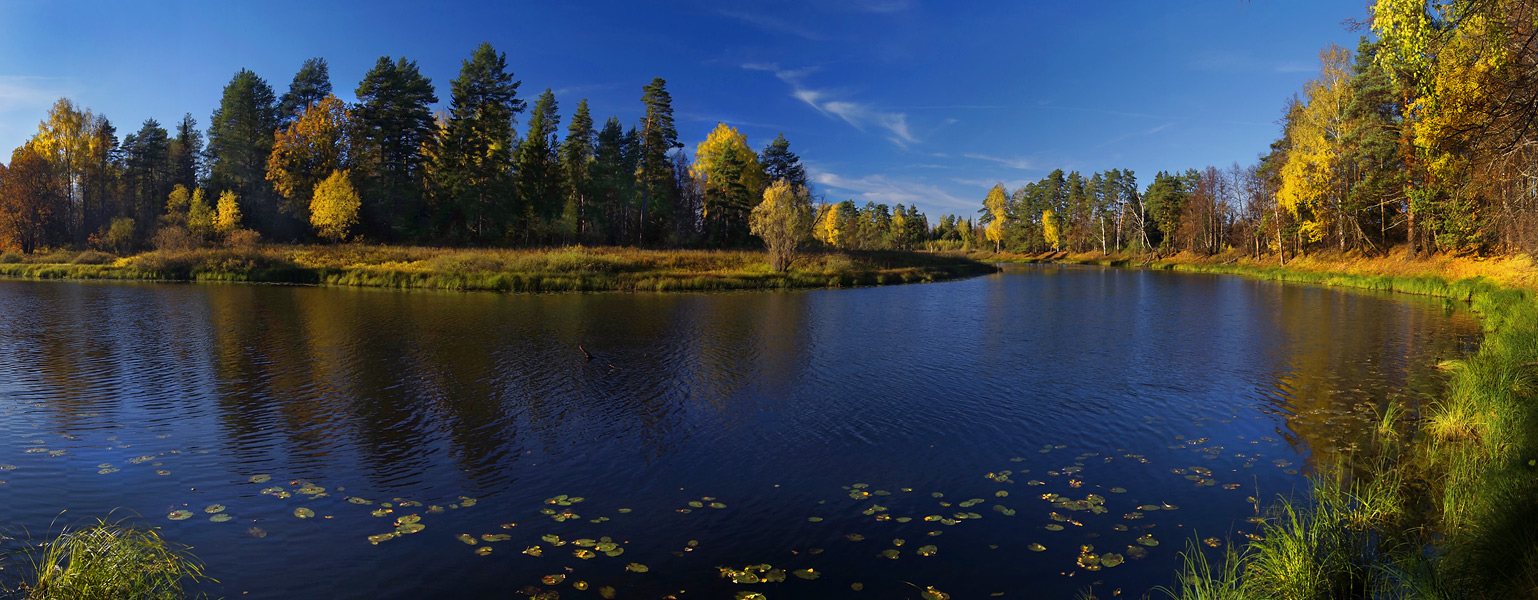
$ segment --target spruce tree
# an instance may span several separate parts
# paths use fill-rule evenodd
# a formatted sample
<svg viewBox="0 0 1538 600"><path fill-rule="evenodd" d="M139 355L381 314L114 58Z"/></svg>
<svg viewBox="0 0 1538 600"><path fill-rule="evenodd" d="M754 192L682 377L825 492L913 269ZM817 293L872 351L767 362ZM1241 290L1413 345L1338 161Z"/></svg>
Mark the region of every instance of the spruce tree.
<svg viewBox="0 0 1538 600"><path fill-rule="evenodd" d="M280 123L285 125L296 119L307 107L331 94L332 90L328 66L324 58L318 57L307 59L295 76L287 93L283 94L280 105Z"/></svg>
<svg viewBox="0 0 1538 600"><path fill-rule="evenodd" d="M505 54L499 53L488 43L482 43L468 60L463 61L460 75L451 82L451 103L448 120L440 140L439 165L435 165L436 185L447 206L452 208L464 235L478 241L493 241L505 236L509 219L520 212L506 200L511 195L515 116L524 110L526 104L515 95L520 84L507 69Z"/></svg>
<svg viewBox="0 0 1538 600"><path fill-rule="evenodd" d="M595 159L596 135L586 99L582 99L570 121L566 137L560 148L560 168L562 173L564 202L561 221L567 229L564 233L573 235L580 241L587 235L591 220L590 210L592 187L591 167Z"/></svg>
<svg viewBox="0 0 1538 600"><path fill-rule="evenodd" d="M220 106L213 114L209 131L208 148L210 159L210 186L215 192L234 191L246 204L247 212L258 229L267 235L287 237L297 233L286 223L280 224L273 193L265 177L267 159L270 153L279 119L278 107L273 89L252 71L241 69L224 89Z"/></svg>
<svg viewBox="0 0 1538 600"><path fill-rule="evenodd" d="M552 91L547 88L536 101L530 113L528 133L519 148L516 164L517 183L522 204L522 217L525 243L529 242L551 228L559 217L563 204L562 189L557 140L557 130L559 123L558 107Z"/></svg>
<svg viewBox="0 0 1538 600"><path fill-rule="evenodd" d="M788 142L782 132L762 151L760 160L764 171L766 183L771 184L776 181L783 179L787 181L792 185L810 189L804 167L799 162L798 156L790 151Z"/></svg>

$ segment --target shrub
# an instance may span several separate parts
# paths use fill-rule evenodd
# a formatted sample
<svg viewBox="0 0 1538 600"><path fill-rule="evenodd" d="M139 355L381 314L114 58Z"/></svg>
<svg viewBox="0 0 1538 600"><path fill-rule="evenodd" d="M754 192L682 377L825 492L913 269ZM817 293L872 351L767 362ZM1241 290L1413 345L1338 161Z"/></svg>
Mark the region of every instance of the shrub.
<svg viewBox="0 0 1538 600"><path fill-rule="evenodd" d="M225 239L225 247L235 249L248 249L255 248L260 242L260 234L250 229L239 228L229 232Z"/></svg>
<svg viewBox="0 0 1538 600"><path fill-rule="evenodd" d="M22 262L22 257L19 253L7 251L9 252L0 253L0 264L13 264Z"/></svg>
<svg viewBox="0 0 1538 600"><path fill-rule="evenodd" d="M152 243L156 249L165 252L175 252L193 249L200 245L200 239L192 234L188 229L178 226L167 226L157 231Z"/></svg>
<svg viewBox="0 0 1538 600"><path fill-rule="evenodd" d="M69 262L69 264L91 265L106 264L113 262L116 258L115 256L101 252L93 251L84 251L75 255Z"/></svg>

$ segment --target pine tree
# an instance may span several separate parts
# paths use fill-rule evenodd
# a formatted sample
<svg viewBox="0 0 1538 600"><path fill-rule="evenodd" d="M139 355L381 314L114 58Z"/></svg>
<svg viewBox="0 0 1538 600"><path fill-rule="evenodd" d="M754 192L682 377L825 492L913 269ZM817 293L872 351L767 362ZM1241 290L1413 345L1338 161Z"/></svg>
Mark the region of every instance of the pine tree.
<svg viewBox="0 0 1538 600"><path fill-rule="evenodd" d="M451 106L440 144L439 158L442 163L435 166L438 192L468 237L482 241L493 241L504 237L510 217L519 214L516 206L509 206L507 200L511 194L515 116L524 110L526 104L515 95L520 84L507 69L505 54L499 53L488 43L482 43L468 60L463 61L459 76L451 82Z"/></svg>
<svg viewBox="0 0 1538 600"><path fill-rule="evenodd" d="M563 199L557 140L559 122L558 107L552 91L547 88L536 101L530 113L528 133L519 148L516 163L516 179L523 210L522 217L525 243L539 237L541 241L556 222L563 206Z"/></svg>
<svg viewBox="0 0 1538 600"><path fill-rule="evenodd" d="M794 186L798 186L810 190L804 166L800 165L798 156L790 151L788 142L782 132L761 152L761 161L767 184L784 179Z"/></svg>
<svg viewBox="0 0 1538 600"><path fill-rule="evenodd" d="M586 99L582 99L572 117L565 139L560 147L560 166L563 177L563 194L565 198L561 220L565 229L563 233L574 236L580 241L587 236L591 219L590 210L593 177L591 173L595 159L596 135Z"/></svg>
<svg viewBox="0 0 1538 600"><path fill-rule="evenodd" d="M297 232L290 223L280 222L274 193L265 178L267 160L270 155L279 118L278 109L273 91L267 83L250 70L241 69L224 89L220 106L213 114L208 135L208 152L211 160L209 186L213 191L234 191L246 204L248 215L259 230L272 235L290 236Z"/></svg>
<svg viewBox="0 0 1538 600"><path fill-rule="evenodd" d="M307 59L295 76L288 91L282 96L280 106L280 124L287 125L297 118L312 104L332 94L332 86L329 76L328 66L324 58L318 57Z"/></svg>
<svg viewBox="0 0 1538 600"><path fill-rule="evenodd" d="M605 243L614 244L629 239L625 235L626 227L632 223L629 210L635 184L635 172L630 140L616 117L610 117L597 136L592 169L592 178L594 205L591 213L601 219L599 231Z"/></svg>
<svg viewBox="0 0 1538 600"><path fill-rule="evenodd" d="M394 62L384 55L364 77L355 92L360 104L355 108L360 172L353 176L361 181L364 201L360 219L369 234L381 240L420 233L427 159L423 149L435 143L436 126L430 106L438 101L430 80L421 75L415 62L402 58Z"/></svg>
<svg viewBox="0 0 1538 600"><path fill-rule="evenodd" d="M141 223L153 223L162 208L163 200L176 184L174 179L175 165L171 151L172 144L167 131L154 119L147 119L138 132L128 135L123 142L124 166L122 181L129 200L130 215Z"/></svg>
<svg viewBox="0 0 1538 600"><path fill-rule="evenodd" d="M668 155L672 150L684 147L678 142L671 104L671 97L666 90L666 81L659 77L643 88L642 101L645 105L645 113L639 131L638 177L637 185L641 194L636 242L644 246L649 239L659 238L659 233L668 229L669 210L672 205L671 192L676 188Z"/></svg>

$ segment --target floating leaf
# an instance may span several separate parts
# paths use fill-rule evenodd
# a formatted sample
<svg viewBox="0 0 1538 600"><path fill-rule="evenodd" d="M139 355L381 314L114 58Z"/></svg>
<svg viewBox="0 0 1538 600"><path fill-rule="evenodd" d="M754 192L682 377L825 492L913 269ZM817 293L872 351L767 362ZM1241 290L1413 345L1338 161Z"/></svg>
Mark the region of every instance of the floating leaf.
<svg viewBox="0 0 1538 600"><path fill-rule="evenodd" d="M865 539L863 535L855 533L851 533L844 536L851 541L859 542Z"/></svg>
<svg viewBox="0 0 1538 600"><path fill-rule="evenodd" d="M1060 531L1064 529L1064 526L1054 523L1045 526L1045 529L1052 531Z"/></svg>
<svg viewBox="0 0 1538 600"><path fill-rule="evenodd" d="M482 534L481 539L488 543L495 542L505 541L511 538L511 536L506 534Z"/></svg>
<svg viewBox="0 0 1538 600"><path fill-rule="evenodd" d="M603 586L598 589L599 596L607 600L612 600L615 596L616 593L615 588L608 586Z"/></svg>
<svg viewBox="0 0 1538 600"><path fill-rule="evenodd" d="M1147 556L1148 552L1145 548L1138 546L1128 546L1126 553L1129 558L1136 559L1140 559Z"/></svg>
<svg viewBox="0 0 1538 600"><path fill-rule="evenodd" d="M208 506L203 509L205 513L212 514L220 513L226 510L225 506L221 504L213 504Z"/></svg>
<svg viewBox="0 0 1538 600"><path fill-rule="evenodd" d="M233 519L233 518L230 514L221 512L211 515L209 519L211 522L220 523L229 521Z"/></svg>
<svg viewBox="0 0 1538 600"><path fill-rule="evenodd" d="M792 571L792 574L799 578L807 580L814 580L820 577L821 574L810 568Z"/></svg>
<svg viewBox="0 0 1538 600"><path fill-rule="evenodd" d="M566 576L563 574L552 574L550 575L546 575L542 577L542 582L547 585L556 585L564 581Z"/></svg>
<svg viewBox="0 0 1538 600"><path fill-rule="evenodd" d="M371 515L375 517L383 517L393 512L391 509L387 509L381 508L382 509L377 509L371 512Z"/></svg>
<svg viewBox="0 0 1538 600"><path fill-rule="evenodd" d="M921 594L921 598L924 600L950 600L950 595L938 590L931 586L925 589Z"/></svg>
<svg viewBox="0 0 1538 600"><path fill-rule="evenodd" d="M173 511L168 514L168 519L175 521L179 521L188 519L192 517L193 513L187 510L179 509Z"/></svg>
<svg viewBox="0 0 1538 600"><path fill-rule="evenodd" d="M822 517L818 517L814 516L815 517L809 517L808 520L810 522L820 522L824 520Z"/></svg>
<svg viewBox="0 0 1538 600"><path fill-rule="evenodd" d="M1159 542L1150 534L1145 534L1137 539L1136 542L1141 545L1151 547L1159 545Z"/></svg>
<svg viewBox="0 0 1538 600"><path fill-rule="evenodd" d="M258 484L267 482L271 480L271 475L267 474L258 474L250 477L249 480L251 483Z"/></svg>
<svg viewBox="0 0 1538 600"><path fill-rule="evenodd" d="M294 516L302 519L314 517L315 514L313 510L303 507L294 509L293 514Z"/></svg>
<svg viewBox="0 0 1538 600"><path fill-rule="evenodd" d="M577 581L573 583L573 587L579 591L584 591L588 589L589 585L586 581Z"/></svg>
<svg viewBox="0 0 1538 600"><path fill-rule="evenodd" d="M475 506L478 499L461 496L460 495L461 501L459 504L461 508L466 508Z"/></svg>
<svg viewBox="0 0 1538 600"><path fill-rule="evenodd" d="M1124 563L1125 558L1121 555L1112 553L1105 553L1098 558L1101 565L1107 568L1113 568Z"/></svg>
<svg viewBox="0 0 1538 600"><path fill-rule="evenodd" d="M493 550L493 548L489 546L483 546L476 549L474 553L480 556L485 556L491 554Z"/></svg>
<svg viewBox="0 0 1538 600"><path fill-rule="evenodd" d="M1218 547L1222 544L1221 540L1215 537L1210 537L1203 540L1208 546L1213 547Z"/></svg>
<svg viewBox="0 0 1538 600"><path fill-rule="evenodd" d="M584 549L578 549L573 552L574 556L580 559L587 560L591 559L596 557L596 553L590 550Z"/></svg>
<svg viewBox="0 0 1538 600"><path fill-rule="evenodd" d="M722 509L726 508L726 504L719 502L712 502L708 505L712 508L717 509Z"/></svg>
<svg viewBox="0 0 1538 600"><path fill-rule="evenodd" d="M766 596L758 592L746 591L739 591L735 596L735 600L767 600Z"/></svg>
<svg viewBox="0 0 1538 600"><path fill-rule="evenodd" d="M895 549L886 549L881 552L880 556L890 559L897 559L899 556L899 551Z"/></svg>
<svg viewBox="0 0 1538 600"><path fill-rule="evenodd" d="M1120 487L1114 487L1109 489L1109 493L1116 493L1118 494L1125 493L1128 491L1124 488Z"/></svg>
<svg viewBox="0 0 1538 600"><path fill-rule="evenodd" d="M691 501L687 504L693 508L700 508L704 507L704 503L697 501Z"/></svg>
<svg viewBox="0 0 1538 600"><path fill-rule="evenodd" d="M473 546L478 544L478 541L475 537L465 533L461 533L454 536L457 540L468 545L472 545Z"/></svg>
<svg viewBox="0 0 1538 600"><path fill-rule="evenodd" d="M377 545L382 542L398 536L400 534L392 532L393 533L371 535L366 538L373 545Z"/></svg>
<svg viewBox="0 0 1538 600"><path fill-rule="evenodd" d="M1032 543L1028 545L1028 549L1032 551L1039 552L1044 551L1046 548L1042 544L1038 543Z"/></svg>
<svg viewBox="0 0 1538 600"><path fill-rule="evenodd" d="M527 548L521 553L536 557L542 556L542 550L540 546L536 545Z"/></svg>
<svg viewBox="0 0 1538 600"><path fill-rule="evenodd" d="M372 504L372 501L363 498L352 496L350 496L345 499L350 503L358 505L368 505Z"/></svg>
<svg viewBox="0 0 1538 600"><path fill-rule="evenodd" d="M916 552L920 557L927 557L935 555L937 552L937 547L934 545L926 545L918 548Z"/></svg>
<svg viewBox="0 0 1538 600"><path fill-rule="evenodd" d="M860 582L855 582L850 585L851 590L855 591L859 591L863 590L864 585Z"/></svg>
<svg viewBox="0 0 1538 600"><path fill-rule="evenodd" d="M629 563L626 567L627 571L638 573L644 573L649 571L648 567L642 564L638 563Z"/></svg>

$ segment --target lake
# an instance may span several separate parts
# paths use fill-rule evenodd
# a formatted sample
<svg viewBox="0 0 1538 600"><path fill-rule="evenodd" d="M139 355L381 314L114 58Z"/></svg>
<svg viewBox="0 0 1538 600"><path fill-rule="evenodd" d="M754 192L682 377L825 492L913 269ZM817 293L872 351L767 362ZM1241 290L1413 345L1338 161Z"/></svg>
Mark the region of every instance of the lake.
<svg viewBox="0 0 1538 600"><path fill-rule="evenodd" d="M1135 597L1171 579L1188 542L1239 543L1278 496L1306 492L1314 466L1347 459L1391 403L1413 411L1441 391L1437 362L1469 353L1480 341L1479 325L1460 303L1227 277L1086 267L1030 266L972 279L933 284L781 293L496 295L309 287L0 281L0 522L10 534L40 536L89 518L136 513L172 540L191 545L214 579L198 590L229 598L421 598L426 597L733 598L743 591L784 598L917 598L931 587L953 597L1070 598L1083 588Z"/></svg>

